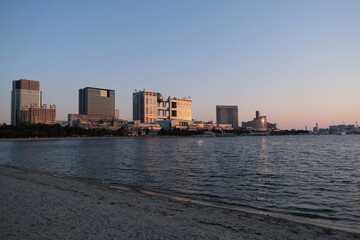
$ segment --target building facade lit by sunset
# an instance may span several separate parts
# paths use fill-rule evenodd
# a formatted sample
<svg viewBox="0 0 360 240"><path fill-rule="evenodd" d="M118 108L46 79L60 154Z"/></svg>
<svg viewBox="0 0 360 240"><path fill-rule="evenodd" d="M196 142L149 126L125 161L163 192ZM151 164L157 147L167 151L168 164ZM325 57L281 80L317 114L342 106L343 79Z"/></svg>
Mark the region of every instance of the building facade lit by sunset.
<svg viewBox="0 0 360 240"><path fill-rule="evenodd" d="M254 119L251 121L246 122L242 122L242 127L245 128L258 131L265 131L272 130L276 129L276 124L268 123L267 120L266 116L260 116L260 111L256 111L256 115Z"/></svg>
<svg viewBox="0 0 360 240"><path fill-rule="evenodd" d="M216 108L216 122L219 124L232 124L233 129L234 128L238 128L238 106L221 105L217 105Z"/></svg>
<svg viewBox="0 0 360 240"><path fill-rule="evenodd" d="M21 112L21 121L24 122L31 124L40 124L38 123L45 124L55 124L56 122L56 106L51 104L48 108L46 104L41 105L43 106L38 106L35 104L31 104L30 107L24 106L26 107L22 107Z"/></svg>
<svg viewBox="0 0 360 240"><path fill-rule="evenodd" d="M18 80L14 80L12 84L11 101L11 125L16 125L22 121L21 111L23 107L29 107L33 104L40 106L42 105L41 100L40 82L38 81L23 79Z"/></svg>
<svg viewBox="0 0 360 240"><path fill-rule="evenodd" d="M160 93L152 91L147 91L137 91L133 93L133 120L139 120L143 123L154 123L160 120L183 120L192 121L192 100L187 98L180 98L172 97L164 98Z"/></svg>
<svg viewBox="0 0 360 240"><path fill-rule="evenodd" d="M115 129L124 125L125 121L119 119L119 110L115 108L115 92L114 90L98 88L91 87L87 87L79 90L79 114L74 114L72 113L68 114L68 126L75 126L87 128L100 128Z"/></svg>

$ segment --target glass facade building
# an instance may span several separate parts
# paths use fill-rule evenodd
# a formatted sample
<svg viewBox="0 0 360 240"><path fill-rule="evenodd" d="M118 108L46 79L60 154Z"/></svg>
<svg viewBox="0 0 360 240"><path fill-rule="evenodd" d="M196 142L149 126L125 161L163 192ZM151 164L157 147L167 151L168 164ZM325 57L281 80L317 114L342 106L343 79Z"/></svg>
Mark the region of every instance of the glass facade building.
<svg viewBox="0 0 360 240"><path fill-rule="evenodd" d="M11 125L16 125L22 121L21 110L24 106L29 108L32 104L36 104L38 106L42 105L41 99L40 82L38 81L23 79L18 80L14 80L13 82L11 96Z"/></svg>
<svg viewBox="0 0 360 240"><path fill-rule="evenodd" d="M216 107L216 119L217 124L232 124L233 128L238 128L238 106L219 105L217 106Z"/></svg>
<svg viewBox="0 0 360 240"><path fill-rule="evenodd" d="M79 90L79 115L98 115L110 117L115 117L115 92L114 90L95 88L87 87Z"/></svg>

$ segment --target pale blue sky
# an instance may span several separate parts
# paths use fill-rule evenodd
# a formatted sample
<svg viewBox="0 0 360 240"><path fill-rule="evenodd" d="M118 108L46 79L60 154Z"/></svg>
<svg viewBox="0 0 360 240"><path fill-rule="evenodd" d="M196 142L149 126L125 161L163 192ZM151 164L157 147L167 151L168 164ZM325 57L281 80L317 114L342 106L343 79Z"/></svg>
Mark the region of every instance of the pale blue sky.
<svg viewBox="0 0 360 240"><path fill-rule="evenodd" d="M122 118L132 120L132 94L135 88L159 91L165 96L191 97L193 101L193 117L198 120L215 120L215 106L222 104L239 105L239 122L253 119L256 110L267 116L270 122L277 122L280 128L303 128L306 124L310 129L318 120L321 128L335 124L360 122L360 1L337 0L283 1L195 1L35 1L1 0L0 5L0 122L10 123L10 96L12 80L23 78L41 81L44 103L57 105L57 120L66 120L67 113L77 113L78 99L78 89L89 86L116 89L116 104Z"/></svg>

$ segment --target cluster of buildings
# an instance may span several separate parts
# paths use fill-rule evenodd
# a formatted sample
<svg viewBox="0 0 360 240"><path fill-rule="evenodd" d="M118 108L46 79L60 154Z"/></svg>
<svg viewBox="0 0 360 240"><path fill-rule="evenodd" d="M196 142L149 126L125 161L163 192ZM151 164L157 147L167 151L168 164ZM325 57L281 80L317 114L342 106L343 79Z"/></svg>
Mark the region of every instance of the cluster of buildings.
<svg viewBox="0 0 360 240"><path fill-rule="evenodd" d="M14 80L13 82L11 96L11 124L16 125L21 122L24 122L32 124L42 123L47 124L56 124L56 106L54 105L47 106L46 104L42 104L42 93L40 89L40 82L31 80L21 79L19 80Z"/></svg>
<svg viewBox="0 0 360 240"><path fill-rule="evenodd" d="M119 118L119 110L115 108L115 90L107 89L88 87L79 90L78 113L74 113L68 114L67 124L71 126L75 126L87 128L96 128L117 129L125 126L129 131L140 132L144 130L156 132L163 128L167 130L174 129L179 129L192 131L205 130L211 130L215 129L220 131L227 130L239 129L238 118L238 106L222 105L216 106L216 123L212 122L196 121L192 120L192 100L189 98L165 97L160 93L153 91L135 91L133 94L133 121L124 120ZM42 104L42 95L39 81L21 79L13 81L11 113L11 124L16 125L21 122L34 124L38 123L51 124L56 124L56 109L55 105L50 105ZM267 123L266 116L260 116L260 112L256 110L256 116L252 121L246 122L242 122L242 127L246 129L260 131L268 131L276 129L276 124Z"/></svg>
<svg viewBox="0 0 360 240"><path fill-rule="evenodd" d="M319 124L317 122L313 130L313 134L320 135L336 134L336 135L355 134L360 134L360 128L357 123L354 125L347 125L344 123L341 125L337 125L329 126L329 128L319 128Z"/></svg>
<svg viewBox="0 0 360 240"><path fill-rule="evenodd" d="M79 90L78 110L77 114L72 113L68 115L67 121L57 121L70 126L76 126L86 128L96 128L117 129L125 126L129 133L142 134L155 133L163 129L167 130L176 129L193 131L206 130L216 130L220 131L238 129L240 128L238 120L238 106L230 105L216 105L216 122L210 121L206 122L202 121L194 121L192 118L192 100L190 98L165 97L160 93L153 91L139 91L135 90L133 94L133 121L124 120L119 118L119 110L115 108L115 90L107 89L88 87ZM56 124L56 105L47 105L42 103L42 94L39 81L21 79L12 81L11 104L11 124L16 125L22 122L33 124ZM261 116L259 111L256 111L255 117L252 121L242 122L241 129L259 132L268 132L277 130L276 124L267 122L267 116ZM327 128L320 128L317 122L313 130L313 134L360 134L360 127L357 125L338 125Z"/></svg>

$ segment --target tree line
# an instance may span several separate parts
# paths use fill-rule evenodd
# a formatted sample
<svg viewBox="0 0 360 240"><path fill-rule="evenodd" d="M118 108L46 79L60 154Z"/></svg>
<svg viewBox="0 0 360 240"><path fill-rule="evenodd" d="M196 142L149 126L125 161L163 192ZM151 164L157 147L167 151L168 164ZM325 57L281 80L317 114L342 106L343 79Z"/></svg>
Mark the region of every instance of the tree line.
<svg viewBox="0 0 360 240"><path fill-rule="evenodd" d="M64 127L59 124L50 125L44 124L31 124L21 123L15 126L11 125L8 125L4 123L4 124L0 126L0 138L42 138L65 137L81 137L85 136L90 137L117 136L127 136L130 134L124 126L116 130L111 130L103 128L93 128L87 129L79 127L64 126ZM182 136L199 135L203 134L203 131L191 131L175 129L173 130L168 130L162 129L156 135L163 136L169 135L172 136ZM149 133L149 129L144 129L147 136Z"/></svg>
<svg viewBox="0 0 360 240"><path fill-rule="evenodd" d="M85 129L85 128L65 126L64 127L59 124L50 125L44 124L29 124L21 123L16 126L8 125L4 124L0 126L0 138L37 138L60 137L64 137L95 136L127 136L127 133L124 128L120 128L116 130L109 130L102 128Z"/></svg>
<svg viewBox="0 0 360 240"><path fill-rule="evenodd" d="M128 136L129 134L128 130L124 126L116 130L111 130L103 128L95 128L87 129L79 127L64 126L64 127L59 124L50 125L44 124L31 124L21 123L16 126L9 125L5 124L0 125L0 138L38 138L61 137L77 137L86 136L91 137L114 136ZM163 136L185 136L200 135L204 134L204 130L192 131L187 130L175 129L169 130L161 129L156 135ZM281 130L283 131L272 132L271 135L292 135L307 134L310 132L301 130L295 131ZM247 135L250 133L249 130L239 129L240 130L226 131L224 132L231 132L237 135ZM214 134L223 132L218 130L213 129ZM149 134L149 130L145 129L146 136ZM138 134L141 135L141 130Z"/></svg>

